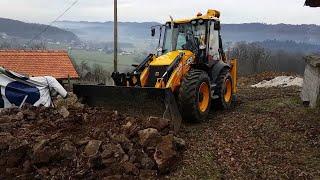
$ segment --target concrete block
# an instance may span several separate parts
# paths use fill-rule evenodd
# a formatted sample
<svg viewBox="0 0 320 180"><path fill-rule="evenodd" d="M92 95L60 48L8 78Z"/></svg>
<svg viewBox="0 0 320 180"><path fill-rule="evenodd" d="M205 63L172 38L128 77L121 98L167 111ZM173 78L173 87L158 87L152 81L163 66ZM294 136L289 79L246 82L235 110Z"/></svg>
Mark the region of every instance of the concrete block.
<svg viewBox="0 0 320 180"><path fill-rule="evenodd" d="M306 65L304 77L303 90L302 88L301 98L304 103L309 103L310 107L315 108L320 106L320 56L309 56L307 57L306 58Z"/></svg>

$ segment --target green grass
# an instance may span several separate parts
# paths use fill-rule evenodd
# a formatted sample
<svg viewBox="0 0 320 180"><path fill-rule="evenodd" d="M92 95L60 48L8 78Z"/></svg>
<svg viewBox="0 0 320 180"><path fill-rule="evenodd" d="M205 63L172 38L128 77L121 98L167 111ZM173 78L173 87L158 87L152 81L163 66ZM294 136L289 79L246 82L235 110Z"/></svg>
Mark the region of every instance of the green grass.
<svg viewBox="0 0 320 180"><path fill-rule="evenodd" d="M113 54L107 54L103 52L94 51L78 50L73 50L69 52L69 53L72 58L76 64L80 64L82 62L86 62L89 66L93 66L95 64L101 65L105 69L111 71L113 71ZM135 59L135 55L118 55L119 61L118 63L119 71L125 71L132 67L131 65L137 63L133 60Z"/></svg>
<svg viewBox="0 0 320 180"><path fill-rule="evenodd" d="M210 180L221 179L221 173L222 169L218 168L218 164L215 163L215 161L214 152L206 151L204 152L198 152L197 156L196 154L195 156L196 160L192 164L184 165L182 170L184 171L182 178L181 175L177 175L174 177L170 177L170 179L201 179L205 180L210 179Z"/></svg>

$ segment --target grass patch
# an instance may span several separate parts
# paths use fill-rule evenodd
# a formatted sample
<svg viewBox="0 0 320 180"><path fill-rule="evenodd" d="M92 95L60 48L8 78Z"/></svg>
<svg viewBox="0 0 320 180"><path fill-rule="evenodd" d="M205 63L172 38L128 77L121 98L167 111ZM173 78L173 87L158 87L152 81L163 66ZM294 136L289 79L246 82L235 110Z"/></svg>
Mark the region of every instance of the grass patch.
<svg viewBox="0 0 320 180"><path fill-rule="evenodd" d="M76 64L80 64L82 62L87 62L89 66L93 66L95 64L101 65L104 69L111 71L113 71L113 54L107 54L104 52L95 51L77 50L72 50L71 52L70 50L70 55ZM128 69L132 69L132 64L136 64L135 61L136 56L134 55L120 55L118 56L119 60L118 64L120 72L121 71L127 71Z"/></svg>
<svg viewBox="0 0 320 180"><path fill-rule="evenodd" d="M202 152L196 156L197 158L197 160L195 164L192 164L188 166L185 166L184 171L183 173L185 177L195 178L196 177L198 179L221 179L222 177L220 171L220 170L216 164L215 165L215 160L214 153L209 151L204 151L206 152Z"/></svg>

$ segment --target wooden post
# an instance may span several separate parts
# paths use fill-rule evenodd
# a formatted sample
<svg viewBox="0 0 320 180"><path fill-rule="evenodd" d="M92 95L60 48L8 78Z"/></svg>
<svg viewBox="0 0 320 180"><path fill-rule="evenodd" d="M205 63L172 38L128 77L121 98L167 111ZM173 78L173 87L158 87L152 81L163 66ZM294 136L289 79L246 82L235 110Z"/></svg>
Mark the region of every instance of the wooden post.
<svg viewBox="0 0 320 180"><path fill-rule="evenodd" d="M114 0L114 72L118 72L118 25L117 8L117 0Z"/></svg>
<svg viewBox="0 0 320 180"><path fill-rule="evenodd" d="M68 89L70 93L71 91L71 79L69 73L68 75Z"/></svg>

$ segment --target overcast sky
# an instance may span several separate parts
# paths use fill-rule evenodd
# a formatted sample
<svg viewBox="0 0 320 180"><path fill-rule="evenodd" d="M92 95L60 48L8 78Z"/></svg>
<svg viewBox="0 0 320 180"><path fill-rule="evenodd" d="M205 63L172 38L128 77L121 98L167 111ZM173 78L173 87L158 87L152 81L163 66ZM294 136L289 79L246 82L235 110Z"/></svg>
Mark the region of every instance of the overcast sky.
<svg viewBox="0 0 320 180"><path fill-rule="evenodd" d="M192 17L198 12L204 12L209 8L213 8L221 11L222 15L221 19L225 23L236 23L259 22L275 24L278 23L301 24L320 24L320 8L311 8L303 6L305 0L118 0L119 8L119 17L120 21L134 21L138 22L149 21L165 22L171 14L175 18ZM74 2L74 0L0 0L0 17L9 18L29 22L44 23L48 23L52 21ZM64 16L59 20L105 21L113 20L113 0L79 0L79 2Z"/></svg>

